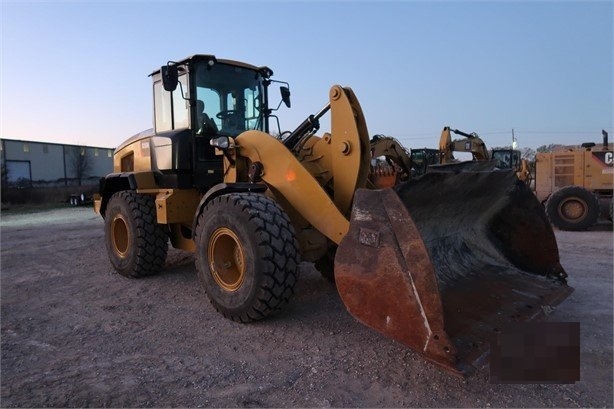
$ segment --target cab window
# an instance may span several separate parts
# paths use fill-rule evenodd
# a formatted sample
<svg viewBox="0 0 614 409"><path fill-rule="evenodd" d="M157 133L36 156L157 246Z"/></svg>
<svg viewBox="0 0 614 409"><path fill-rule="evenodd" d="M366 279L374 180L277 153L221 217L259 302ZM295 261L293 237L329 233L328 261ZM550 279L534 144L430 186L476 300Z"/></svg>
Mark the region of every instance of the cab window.
<svg viewBox="0 0 614 409"><path fill-rule="evenodd" d="M155 127L156 132L162 132L176 129L187 128L189 125L189 113L187 101L182 97L182 89L187 92L187 76L182 74L179 78L180 85L178 85L176 90L172 92L165 91L161 81L154 82L154 105Z"/></svg>

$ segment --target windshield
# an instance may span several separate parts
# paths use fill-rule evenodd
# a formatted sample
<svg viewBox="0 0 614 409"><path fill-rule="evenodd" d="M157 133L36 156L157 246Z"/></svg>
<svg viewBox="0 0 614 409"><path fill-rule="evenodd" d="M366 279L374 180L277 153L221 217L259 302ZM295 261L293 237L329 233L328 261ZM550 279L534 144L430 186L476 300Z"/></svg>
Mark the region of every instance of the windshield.
<svg viewBox="0 0 614 409"><path fill-rule="evenodd" d="M217 133L235 137L245 130L263 130L263 120L261 111L263 90L262 77L259 73L248 68L227 65L220 63L211 66L204 63L195 65L195 73L197 106L199 111L204 108L204 112L197 112L197 130L201 128L205 120L209 121L210 127L214 127Z"/></svg>
<svg viewBox="0 0 614 409"><path fill-rule="evenodd" d="M507 169L511 168L515 168L519 165L520 159L520 152L511 150L502 150L498 151L493 151L493 159L498 160L498 167Z"/></svg>

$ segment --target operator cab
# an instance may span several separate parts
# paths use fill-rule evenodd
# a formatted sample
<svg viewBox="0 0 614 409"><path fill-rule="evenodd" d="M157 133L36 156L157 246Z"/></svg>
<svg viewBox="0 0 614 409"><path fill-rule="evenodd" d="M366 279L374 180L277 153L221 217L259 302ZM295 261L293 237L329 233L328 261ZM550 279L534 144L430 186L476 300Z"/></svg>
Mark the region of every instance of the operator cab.
<svg viewBox="0 0 614 409"><path fill-rule="evenodd" d="M502 149L498 150L492 150L492 159L496 160L497 166L501 169L519 169L521 161L521 155L520 151L516 150L506 149Z"/></svg>
<svg viewBox="0 0 614 409"><path fill-rule="evenodd" d="M154 135L151 140L152 168L157 175L160 186L186 188L194 187L204 190L223 181L223 157L216 154L210 140L222 136L235 138L242 133L251 129L269 133L269 118L274 117L268 105L268 86L274 81L269 78L274 73L267 67L258 67L236 61L216 59L213 55L195 55L178 62L171 62L152 73L154 101ZM282 91L282 96L290 96L287 88Z"/></svg>
<svg viewBox="0 0 614 409"><path fill-rule="evenodd" d="M213 127L219 135L234 137L247 130L256 130L265 131L264 126L265 122L262 114L264 87L263 81L267 78L261 71L255 71L250 68L226 64L219 62L213 65L205 64L194 64L194 79L195 99L204 105L204 115L210 119L209 130ZM199 120L197 111L193 128L199 134L203 134L202 124Z"/></svg>

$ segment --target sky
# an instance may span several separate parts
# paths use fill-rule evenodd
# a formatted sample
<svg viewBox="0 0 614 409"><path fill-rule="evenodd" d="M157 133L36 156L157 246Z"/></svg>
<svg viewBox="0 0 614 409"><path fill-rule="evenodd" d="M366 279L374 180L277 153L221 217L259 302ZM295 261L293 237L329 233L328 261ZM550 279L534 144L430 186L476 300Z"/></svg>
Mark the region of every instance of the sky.
<svg viewBox="0 0 614 409"><path fill-rule="evenodd" d="M264 1L1 1L0 112L1 138L51 142L113 148L132 135L152 127L152 97L150 73L171 60L179 60L196 53L272 67L275 79L290 82L292 108L280 108L281 131L291 130L326 104L330 87L335 84L352 87L362 106L370 136L379 134L396 137L408 148L437 147L441 130L445 126L479 134L489 147L511 145L512 129L520 147L536 148L542 145L600 142L602 128L612 134L614 113L613 54L614 1ZM321 131L330 131L330 117L323 117Z"/></svg>

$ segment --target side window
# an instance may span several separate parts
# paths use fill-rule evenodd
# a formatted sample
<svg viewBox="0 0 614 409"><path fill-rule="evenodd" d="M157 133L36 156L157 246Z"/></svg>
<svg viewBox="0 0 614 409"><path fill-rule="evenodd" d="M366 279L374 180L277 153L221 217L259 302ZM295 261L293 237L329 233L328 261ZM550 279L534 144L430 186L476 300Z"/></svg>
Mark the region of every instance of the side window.
<svg viewBox="0 0 614 409"><path fill-rule="evenodd" d="M513 161L512 166L515 167L519 167L520 163L521 156L519 151L513 151Z"/></svg>
<svg viewBox="0 0 614 409"><path fill-rule="evenodd" d="M237 104L237 100L233 94L231 92L227 94L226 99L226 105L228 110L237 110L238 108Z"/></svg>
<svg viewBox="0 0 614 409"><path fill-rule="evenodd" d="M182 96L182 88L184 93L188 91L187 80L187 75L183 75L179 77L180 86L179 84L176 90L172 92L173 102L174 124L174 129L185 128L189 127L189 106Z"/></svg>
<svg viewBox="0 0 614 409"><path fill-rule="evenodd" d="M160 132L167 131L172 129L171 114L171 103L170 94L163 89L162 81L158 81L154 83L154 104L155 126L156 132Z"/></svg>
<svg viewBox="0 0 614 409"><path fill-rule="evenodd" d="M189 124L189 114L188 105L182 96L181 88L182 86L184 93L187 92L187 75L182 75L179 79L181 86L178 85L176 90L171 93L164 90L162 82L158 81L154 83L154 104L155 126L156 133L180 128L187 128Z"/></svg>
<svg viewBox="0 0 614 409"><path fill-rule="evenodd" d="M244 98L245 104L247 125L247 129L256 129L259 123L260 103L259 94L257 89L252 90L247 87L244 92Z"/></svg>
<svg viewBox="0 0 614 409"><path fill-rule="evenodd" d="M242 89L227 93L226 98L226 105L229 115L222 122L222 130L237 134L245 130L245 113L246 115Z"/></svg>

